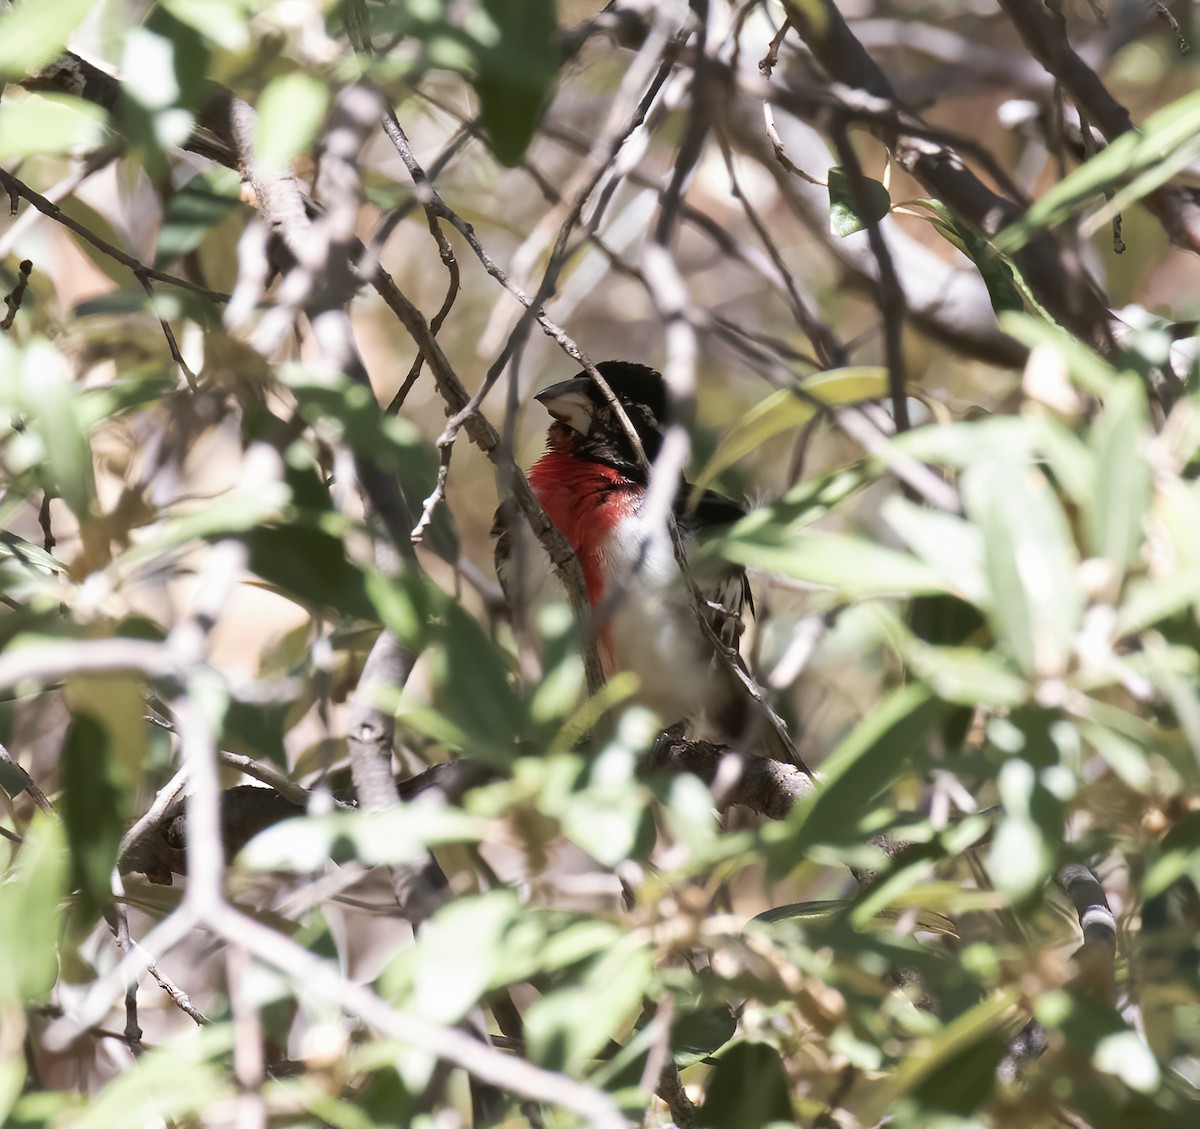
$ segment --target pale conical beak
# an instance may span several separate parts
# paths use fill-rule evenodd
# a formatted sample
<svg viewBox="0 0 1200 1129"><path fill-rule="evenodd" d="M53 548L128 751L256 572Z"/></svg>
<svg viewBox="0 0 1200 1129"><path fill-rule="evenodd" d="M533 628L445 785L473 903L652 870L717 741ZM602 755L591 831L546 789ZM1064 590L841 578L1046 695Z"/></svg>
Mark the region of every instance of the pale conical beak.
<svg viewBox="0 0 1200 1129"><path fill-rule="evenodd" d="M588 435L593 419L594 405L589 395L590 380L585 377L575 378L552 385L540 391L534 398L543 405L552 417L584 436Z"/></svg>

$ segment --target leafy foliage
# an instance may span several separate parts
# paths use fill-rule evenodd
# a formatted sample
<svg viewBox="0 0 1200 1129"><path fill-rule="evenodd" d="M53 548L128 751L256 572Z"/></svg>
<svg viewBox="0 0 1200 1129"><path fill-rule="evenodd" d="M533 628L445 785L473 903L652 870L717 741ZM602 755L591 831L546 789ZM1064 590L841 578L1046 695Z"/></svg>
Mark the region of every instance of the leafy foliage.
<svg viewBox="0 0 1200 1129"><path fill-rule="evenodd" d="M213 1123L244 1109L262 1125L527 1124L532 1100L547 1125L675 1122L714 1129L845 1123L922 1127L1027 1124L1190 1126L1200 1092L1200 484L1200 407L1193 296L1092 337L1051 317L1024 250L1080 221L1082 237L1173 180L1196 157L1196 95L1172 96L1166 62L1140 93L1166 106L1058 179L1003 231L969 220L954 193L899 205L885 184L828 167L811 236L793 221L796 132L737 139L746 99L731 62L767 51L780 11L755 4L703 25L615 10L572 39L578 6L537 0L162 1L135 27L115 5L22 2L0 11L0 162L21 213L0 243L35 259L27 292L0 262L13 323L0 334L0 800L0 1122L24 1129ZM507 408L576 367L496 301L501 259L550 335L657 362L699 356L694 489L757 495L759 505L693 553L694 568L750 568L761 614L743 649L820 776L813 790L776 764L755 818L719 809L762 762L681 772L627 672L589 696L582 653L590 641L561 600L515 624L500 610L486 565L493 477L471 440L494 460L502 494L540 442ZM405 800L377 811L352 806L365 706L396 724ZM980 297L981 319L943 320L949 284L921 303L902 251L948 256ZM58 91L44 70L76 34L120 73L120 95ZM856 261L857 231L884 229L918 335L892 335L882 263ZM1117 948L1097 937L1100 903L1080 914L1060 876L1082 861L1098 872L1117 912ZM860 91L826 83L818 103L887 133L891 111L865 71ZM258 112L244 152L223 155L212 84L224 83ZM446 392L448 368L474 390L500 354L515 384L480 401L502 443ZM380 98L416 140L399 162L344 97ZM895 435L886 419L899 339L917 426ZM411 658L402 687L364 679L381 637ZM434 317L441 357L384 284L375 266ZM377 482L392 483L419 536L386 531ZM1166 293L1172 263L1143 231L1141 271ZM344 313L374 383L338 352L330 318ZM420 913L404 903L413 872L445 876ZM805 0L791 18L833 35L835 7ZM289 244L268 209L282 197L308 238ZM128 826L151 810L155 867ZM754 153L774 150L769 177L736 179ZM120 1013L128 952L142 986ZM467 1073L513 1088L496 1106ZM828 232L839 274L814 264ZM863 133L863 167L880 168L883 154ZM428 148L428 178L400 171ZM205 809L220 784L225 823ZM876 297L840 285L851 269Z"/></svg>

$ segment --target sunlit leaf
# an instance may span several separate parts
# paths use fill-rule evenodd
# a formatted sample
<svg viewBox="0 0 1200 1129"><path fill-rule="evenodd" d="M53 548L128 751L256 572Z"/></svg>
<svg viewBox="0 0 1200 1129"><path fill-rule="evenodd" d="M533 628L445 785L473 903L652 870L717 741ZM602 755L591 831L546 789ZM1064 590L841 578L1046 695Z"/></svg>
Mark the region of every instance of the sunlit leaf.
<svg viewBox="0 0 1200 1129"><path fill-rule="evenodd" d="M689 501L692 505L722 472L775 436L803 425L814 417L822 404L836 406L863 400L883 398L887 393L887 369L877 366L857 366L817 373L799 382L797 391L784 388L771 394L744 415L729 430L696 479Z"/></svg>
<svg viewBox="0 0 1200 1129"><path fill-rule="evenodd" d="M14 79L37 70L52 59L65 45L69 37L96 4L96 0L58 0L54 3L20 3L6 6L0 14L0 81Z"/></svg>
<svg viewBox="0 0 1200 1129"><path fill-rule="evenodd" d="M1144 170L1150 175L1138 177L1136 192L1122 194L1121 207L1159 187L1200 150L1200 93L1190 93L1147 117L1140 130L1131 130L1115 138L1102 150L1047 191L1015 222L998 234L993 243L1002 253L1011 254L1027 243L1036 231L1061 223L1110 187Z"/></svg>
<svg viewBox="0 0 1200 1129"><path fill-rule="evenodd" d="M44 996L54 984L57 970L57 949L61 916L60 901L65 895L69 861L62 824L53 816L37 812L27 831L15 862L5 881L0 883L0 1000L36 999Z"/></svg>
<svg viewBox="0 0 1200 1129"><path fill-rule="evenodd" d="M1078 558L1062 508L1041 472L1016 460L987 459L976 463L963 474L962 491L968 514L984 534L986 573L994 601L988 611L994 630L1026 674L1033 676L1055 676L1064 674L1083 611L1084 600L1076 577Z"/></svg>
<svg viewBox="0 0 1200 1129"><path fill-rule="evenodd" d="M280 172L311 145L325 115L330 95L325 85L307 74L296 71L274 78L263 91L257 104L257 118L253 142L255 155L265 172Z"/></svg>
<svg viewBox="0 0 1200 1129"><path fill-rule="evenodd" d="M1139 447L1146 416L1146 396L1141 380L1129 375L1115 382L1105 399L1104 410L1094 428L1093 445L1096 473L1094 489L1086 514L1090 550L1094 555L1106 558L1114 567L1114 583L1118 586L1125 568L1136 560L1143 537L1143 523L1153 489L1152 471Z"/></svg>

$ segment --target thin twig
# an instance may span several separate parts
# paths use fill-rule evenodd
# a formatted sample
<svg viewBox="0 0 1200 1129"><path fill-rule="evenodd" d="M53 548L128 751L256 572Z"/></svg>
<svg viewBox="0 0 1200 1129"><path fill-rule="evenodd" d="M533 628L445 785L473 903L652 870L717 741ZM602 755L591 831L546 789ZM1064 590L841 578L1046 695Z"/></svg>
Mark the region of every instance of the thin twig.
<svg viewBox="0 0 1200 1129"><path fill-rule="evenodd" d="M135 257L102 239L85 226L66 214L53 202L35 191L4 169L0 167L0 183L8 192L26 200L46 216L70 230L107 256L127 267L140 280L149 279L171 285L198 295L215 303L229 302L230 295L200 286L186 279L163 272L148 266Z"/></svg>
<svg viewBox="0 0 1200 1129"><path fill-rule="evenodd" d="M23 301L27 286L33 269L32 260L26 259L20 262L18 269L18 280L12 291L5 297L4 302L8 312L0 322L0 330L8 331L12 326L16 315Z"/></svg>

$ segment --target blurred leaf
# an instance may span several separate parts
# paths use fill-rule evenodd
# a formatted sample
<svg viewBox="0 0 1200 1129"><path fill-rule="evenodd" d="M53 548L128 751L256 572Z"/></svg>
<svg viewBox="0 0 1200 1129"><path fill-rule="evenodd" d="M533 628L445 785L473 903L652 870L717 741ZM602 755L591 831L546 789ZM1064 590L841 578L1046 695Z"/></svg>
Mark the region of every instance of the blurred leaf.
<svg viewBox="0 0 1200 1129"><path fill-rule="evenodd" d="M22 379L22 400L45 448L47 477L53 492L69 506L82 524L88 522L95 489L91 453L87 436L76 415L75 386L67 370L64 358L49 342L39 339L30 343L24 353Z"/></svg>
<svg viewBox="0 0 1200 1129"><path fill-rule="evenodd" d="M677 1056L711 1055L735 1036L737 1029L737 1020L728 1006L722 1004L683 1013L677 1017L672 1027L671 1041L673 1050Z"/></svg>
<svg viewBox="0 0 1200 1129"><path fill-rule="evenodd" d="M643 997L649 986L652 970L651 954L635 935L626 934L592 964L579 982L543 995L532 1004L525 1013L525 1035L531 1058L542 1065L574 1074L580 1072L632 1019L641 1008ZM587 1023L579 1022L582 1016L587 1016Z"/></svg>
<svg viewBox="0 0 1200 1129"><path fill-rule="evenodd" d="M0 13L0 81L15 79L38 70L57 55L71 35L95 5L96 0L56 0L52 3L25 2L5 7Z"/></svg>
<svg viewBox="0 0 1200 1129"><path fill-rule="evenodd" d="M421 502L433 491L438 471L438 457L411 421L383 413L371 389L343 377L331 380L302 366L288 365L283 370L288 386L297 396L299 410L307 421L324 429L336 426L353 451L370 456L381 468L395 474L412 510L419 512ZM435 511L423 543L447 561L457 562L459 554L458 539L449 505L442 504Z"/></svg>
<svg viewBox="0 0 1200 1129"><path fill-rule="evenodd" d="M249 568L273 589L304 607L320 610L332 609L338 616L374 619L374 607L368 598L362 571L348 559L343 541L322 529L311 526L292 524L288 525L260 525L241 534L250 552Z"/></svg>
<svg viewBox="0 0 1200 1129"><path fill-rule="evenodd" d="M987 574L994 602L987 610L997 637L1003 640L1025 673L1033 677L1057 677L1065 673L1085 603L1076 575L1078 559L1065 514L1042 474L1035 468L988 458L971 465L963 475L962 492L968 515L983 533Z"/></svg>
<svg viewBox="0 0 1200 1129"><path fill-rule="evenodd" d="M1029 698L1031 689L1028 683L1002 655L973 647L942 647L930 645L910 636L900 646L911 669L943 700L966 706L986 705L995 708L1012 708L1022 704Z"/></svg>
<svg viewBox="0 0 1200 1129"><path fill-rule="evenodd" d="M912 555L863 539L845 535L802 532L794 533L783 527L757 522L738 522L725 535L711 540L711 549L730 561L748 567L792 577L812 584L826 586L849 597L944 593L952 590L946 580Z"/></svg>
<svg viewBox="0 0 1200 1129"><path fill-rule="evenodd" d="M999 890L1018 902L1029 897L1046 882L1053 860L1049 837L1060 838L1062 834L1060 820L1037 818L1039 792L1044 796L1033 767L1026 760L1013 758L1003 764L997 781L1005 813L994 834L988 857L988 870ZM1048 834L1043 822L1055 822Z"/></svg>
<svg viewBox="0 0 1200 1129"><path fill-rule="evenodd" d="M741 417L729 430L696 479L688 503L693 507L702 494L722 472L775 436L805 424L819 411L819 404L839 405L884 397L887 393L887 369L879 366L857 366L818 373L799 381L800 392L785 388L774 392Z"/></svg>
<svg viewBox="0 0 1200 1129"><path fill-rule="evenodd" d="M887 188L880 182L864 176L861 180L862 200L842 167L831 167L828 172L829 214L829 227L832 234L842 238L863 230L872 223L882 220L890 212L891 202Z"/></svg>
<svg viewBox="0 0 1200 1129"><path fill-rule="evenodd" d="M186 1037L176 1037L166 1044L146 1053L116 1075L98 1092L90 1095L85 1111L71 1121L72 1129L112 1129L116 1126L133 1126L165 1120L184 1120L234 1096L236 1089L232 1077L218 1065L221 1056L230 1054L233 1043L232 1026L228 1023L216 1023L188 1031Z"/></svg>
<svg viewBox="0 0 1200 1129"><path fill-rule="evenodd" d="M912 553L942 576L951 590L969 603L982 608L992 600L984 573L985 552L983 536L977 527L957 516L920 506L895 493L886 499L881 508L881 516Z"/></svg>
<svg viewBox="0 0 1200 1129"><path fill-rule="evenodd" d="M0 1001L33 1000L45 997L56 981L61 910L60 902L65 895L69 861L62 824L53 816L39 812L34 815L15 860L0 886Z"/></svg>
<svg viewBox="0 0 1200 1129"><path fill-rule="evenodd" d="M721 1054L711 1075L704 1101L696 1115L696 1129L761 1129L773 1123L797 1124L793 1114L788 1078L778 1051L767 1043L745 1040L732 1045Z"/></svg>
<svg viewBox="0 0 1200 1129"><path fill-rule="evenodd" d="M493 983L502 982L499 972L504 963L505 934L517 924L522 916L522 907L515 893L509 890L496 890L475 897L458 899L441 908L422 928L417 938L414 960L412 1005L424 1016L441 1024L451 1025L458 1022L478 1002Z"/></svg>
<svg viewBox="0 0 1200 1129"><path fill-rule="evenodd" d="M1200 93L1191 93L1148 116L1139 129L1131 130L1115 138L1102 150L1056 184L1031 205L1019 219L997 235L994 245L1004 253L1010 254L1024 246L1037 231L1060 224L1109 188L1139 173L1133 183L1112 201L1112 211L1118 211L1163 185L1200 152Z"/></svg>
<svg viewBox="0 0 1200 1129"><path fill-rule="evenodd" d="M160 227L155 255L155 266L160 269L172 261L182 257L197 247L208 232L219 223L238 205L240 198L240 177L235 170L214 166L188 181L168 198Z"/></svg>
<svg viewBox="0 0 1200 1129"><path fill-rule="evenodd" d="M120 774L114 765L115 753L110 743L108 731L97 719L86 713L77 713L69 726L62 753L64 782L63 813L71 859L72 885L80 891L82 912L90 924L111 901L111 877L120 840L127 820L128 798L121 786Z"/></svg>
<svg viewBox="0 0 1200 1129"><path fill-rule="evenodd" d="M467 21L466 28L475 40L476 86L480 101L480 122L493 152L501 163L512 168L519 163L532 138L551 94L560 64L560 54L555 38L557 28L555 0L483 0Z"/></svg>
<svg viewBox="0 0 1200 1129"><path fill-rule="evenodd" d="M380 812L339 811L319 817L313 816L284 821L261 832L239 853L238 864L247 869L306 874L321 871L330 860L337 862L356 859L368 866L420 862L429 847L444 844L478 842L485 828L484 822L459 810L422 804L410 804Z"/></svg>
<svg viewBox="0 0 1200 1129"><path fill-rule="evenodd" d="M1089 548L1093 554L1106 558L1114 567L1117 590L1125 569L1137 560L1143 539L1142 526L1153 490L1152 470L1139 447L1146 416L1146 398L1141 380L1127 375L1114 383L1105 399L1104 409L1093 429L1092 448L1095 453L1095 483L1086 513Z"/></svg>
<svg viewBox="0 0 1200 1129"><path fill-rule="evenodd" d="M255 155L266 174L282 172L298 156L310 147L324 119L329 99L329 92L323 83L299 70L273 78L263 91L257 104L257 117L253 145Z"/></svg>
<svg viewBox="0 0 1200 1129"><path fill-rule="evenodd" d="M80 99L65 95L30 95L18 101L0 102L0 159L7 162L40 155L88 150L98 147L104 139L106 116L101 108ZM8 12L41 6L27 1ZM3 33L0 29L0 55L4 52Z"/></svg>
<svg viewBox="0 0 1200 1129"><path fill-rule="evenodd" d="M1073 379L1085 390L1104 398L1117 371L1085 343L1057 325L1024 313L1016 312L1004 312L999 317L1001 329L1031 349L1040 344L1051 346L1062 356Z"/></svg>
<svg viewBox="0 0 1200 1129"><path fill-rule="evenodd" d="M246 47L250 38L248 19L251 10L247 0L160 0L161 5L178 20L192 27L210 41L229 51L239 51Z"/></svg>
<svg viewBox="0 0 1200 1129"><path fill-rule="evenodd" d="M923 687L914 684L895 690L877 706L845 737L823 765L824 778L812 799L798 804L783 824L764 828L764 834L781 844L784 862L789 863L815 843L861 841L857 828L861 813L871 807L876 796L909 767L907 757L924 743L947 708Z"/></svg>

